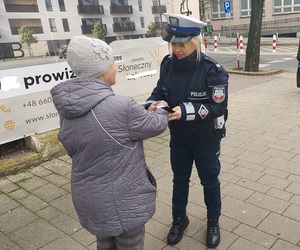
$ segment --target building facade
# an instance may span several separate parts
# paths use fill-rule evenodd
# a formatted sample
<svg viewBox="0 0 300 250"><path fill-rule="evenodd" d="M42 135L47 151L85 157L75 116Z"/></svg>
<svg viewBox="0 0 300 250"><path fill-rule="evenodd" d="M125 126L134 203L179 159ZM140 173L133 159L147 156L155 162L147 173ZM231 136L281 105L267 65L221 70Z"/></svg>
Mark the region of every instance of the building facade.
<svg viewBox="0 0 300 250"><path fill-rule="evenodd" d="M252 0L214 0L210 8L207 9L206 14L206 19L210 19L214 28L214 34L219 34L223 36L230 36L230 31L233 36L237 34L247 36L248 34L251 14L251 8ZM271 36L277 34L280 36L285 36L300 37L300 0L265 0L264 5L262 21L262 36ZM230 13L226 13L226 8L224 4L225 1L229 2L230 9Z"/></svg>
<svg viewBox="0 0 300 250"><path fill-rule="evenodd" d="M163 12L179 13L200 19L199 12L199 3L205 2L205 14L202 21L210 20L214 35L231 36L238 34L248 36L251 13L251 0L151 0L28 0L0 0L0 59L30 56L26 49L26 44L19 44L20 38L18 30L23 25L32 29L39 43L31 45L35 56L44 54L46 50L53 56L61 45L67 45L72 36L79 35L92 36L92 30L95 22L100 22L107 33L105 40L108 44L115 40L129 39L146 37L148 26L151 22L155 22L158 36L166 25L166 21L162 15ZM291 36L300 36L300 0L269 0L265 1L262 30L262 36L271 36L275 34ZM230 2L230 12L225 14L224 1Z"/></svg>
<svg viewBox="0 0 300 250"><path fill-rule="evenodd" d="M160 13L169 12L169 5L167 0L152 1L146 0L0 0L0 58L7 58L27 56L26 49L22 50L25 53L21 53L20 47L26 48L25 44L19 44L20 36L17 30L22 26L26 26L34 31L34 36L38 38L38 43L32 45L35 55L39 55L44 53L46 46L50 54L55 54L57 49L62 45L67 45L72 36L79 35L83 35L92 36L92 30L95 22L99 21L107 33L105 41L109 43L115 40L138 38L146 37L147 31L147 27L151 22L155 22L158 28L163 28L166 22Z"/></svg>

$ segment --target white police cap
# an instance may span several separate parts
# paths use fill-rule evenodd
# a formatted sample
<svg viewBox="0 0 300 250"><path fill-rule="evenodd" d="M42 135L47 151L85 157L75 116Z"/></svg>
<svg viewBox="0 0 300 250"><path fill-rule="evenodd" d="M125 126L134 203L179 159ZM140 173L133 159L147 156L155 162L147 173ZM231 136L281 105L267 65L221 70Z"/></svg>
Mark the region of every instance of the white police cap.
<svg viewBox="0 0 300 250"><path fill-rule="evenodd" d="M207 25L208 24L192 17L178 14L164 13L163 14L167 20L168 24L168 26L166 32L162 37L162 39L168 42L177 43L183 43L187 42L192 39L192 37L199 35L200 35L201 31L201 28Z"/></svg>

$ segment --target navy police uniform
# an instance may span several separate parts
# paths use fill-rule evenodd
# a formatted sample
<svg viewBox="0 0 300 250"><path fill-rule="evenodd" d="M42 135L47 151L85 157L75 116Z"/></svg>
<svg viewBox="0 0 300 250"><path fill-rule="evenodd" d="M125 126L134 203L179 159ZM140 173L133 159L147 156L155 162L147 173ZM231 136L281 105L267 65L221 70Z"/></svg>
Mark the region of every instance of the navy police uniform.
<svg viewBox="0 0 300 250"><path fill-rule="evenodd" d="M172 109L176 106L180 106L182 114L181 119L169 122L169 126L171 137L170 145L171 151L171 164L174 175L173 184L172 212L173 218L185 216L189 190L189 181L191 174L193 162L195 162L199 177L204 188L204 198L207 209L207 217L213 219L218 219L221 212L221 203L220 184L218 177L220 170L220 164L219 160L220 150L220 141L225 135L225 121L227 120L228 86L228 75L224 69L213 59L202 53L200 61L196 61L196 50L193 53L182 59L177 59L177 56L166 55L161 64L160 77L151 95L147 100L145 106L147 109L152 102L160 100L165 100Z"/></svg>
<svg viewBox="0 0 300 250"><path fill-rule="evenodd" d="M167 243L174 246L182 239L184 231L190 222L186 210L188 199L190 178L193 164L195 164L200 181L204 188L204 200L207 207L207 233L206 244L210 249L218 246L220 242L220 229L218 220L221 213L221 200L220 183L218 178L221 168L219 160L220 152L220 141L225 135L225 122L227 118L228 88L228 74L218 63L203 53L199 54L196 47L195 51L190 54L189 50L183 50L185 57L178 59L175 54L164 57L160 69L160 77L151 95L146 101L145 108L149 107L153 101L165 100L171 108L180 106L181 116L179 120L169 121L169 125L171 137L170 144L171 165L173 173L173 185L172 208L173 222L167 237ZM166 33L162 35L162 39L177 46L174 51L178 50L177 44L185 44L201 33L201 29L208 24L192 17L169 13L163 13L168 22ZM195 38L193 42L200 40Z"/></svg>

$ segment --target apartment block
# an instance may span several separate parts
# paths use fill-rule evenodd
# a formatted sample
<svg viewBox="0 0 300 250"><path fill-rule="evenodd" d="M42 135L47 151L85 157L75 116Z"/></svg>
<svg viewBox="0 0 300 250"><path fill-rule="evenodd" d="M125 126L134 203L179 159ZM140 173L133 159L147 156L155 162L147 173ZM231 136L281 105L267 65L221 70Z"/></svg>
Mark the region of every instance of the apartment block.
<svg viewBox="0 0 300 250"><path fill-rule="evenodd" d="M92 30L95 22L99 21L107 32L105 40L108 44L115 40L142 38L147 36L147 26L152 22L156 23L158 29L163 29L166 24L166 22L160 13L169 12L169 6L166 0L153 1L145 0L0 0L0 58L9 58L23 56L22 53L18 53L20 46L20 37L18 30L22 25L32 29L39 42L33 45L38 53L43 53L45 45L48 47L50 54L55 54L57 49L62 45L67 45L72 36L79 35L83 35L92 36ZM21 47L27 47L24 43Z"/></svg>

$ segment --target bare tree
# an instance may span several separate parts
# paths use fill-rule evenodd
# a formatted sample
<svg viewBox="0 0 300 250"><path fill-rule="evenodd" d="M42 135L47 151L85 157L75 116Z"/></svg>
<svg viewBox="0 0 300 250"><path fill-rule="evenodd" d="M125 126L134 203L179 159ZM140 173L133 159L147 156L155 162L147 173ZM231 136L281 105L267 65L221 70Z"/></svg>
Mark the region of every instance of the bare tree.
<svg viewBox="0 0 300 250"><path fill-rule="evenodd" d="M255 72L259 72L260 50L261 30L262 24L262 20L263 8L265 0L252 0L251 13L250 28L249 26L248 40L247 45L246 52L245 71Z"/></svg>
<svg viewBox="0 0 300 250"><path fill-rule="evenodd" d="M204 20L208 18L208 12L207 14L208 9L212 9L215 4L218 4L218 0L198 0L199 2L199 16L200 20Z"/></svg>

